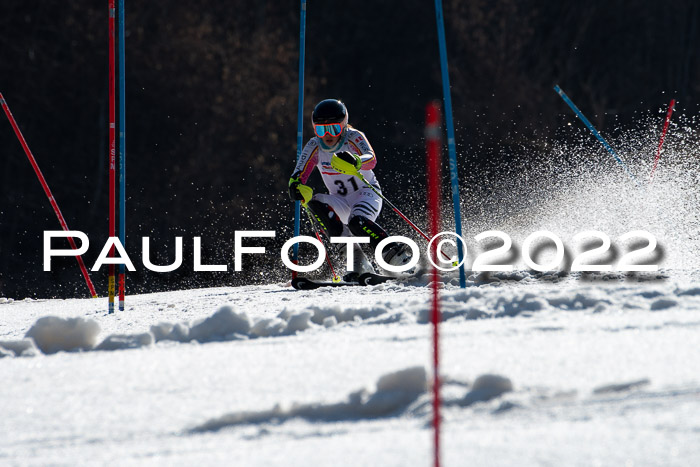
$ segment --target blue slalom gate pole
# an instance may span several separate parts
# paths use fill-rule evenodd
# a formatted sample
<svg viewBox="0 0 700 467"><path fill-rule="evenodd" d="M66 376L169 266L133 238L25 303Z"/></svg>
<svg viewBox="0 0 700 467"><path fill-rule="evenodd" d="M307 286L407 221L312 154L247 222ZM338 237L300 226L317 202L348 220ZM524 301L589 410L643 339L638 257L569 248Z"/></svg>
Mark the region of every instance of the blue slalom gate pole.
<svg viewBox="0 0 700 467"><path fill-rule="evenodd" d="M125 246L125 157L126 153L125 148L125 46L124 5L124 0L118 0L118 58L119 80L119 238L122 245ZM124 311L125 303L125 264L119 264L119 310Z"/></svg>
<svg viewBox="0 0 700 467"><path fill-rule="evenodd" d="M588 128L598 140L602 143L605 148L614 158L619 165L621 165L626 172L638 187L639 185L638 181L621 158L617 155L615 151L599 133L590 122L576 106L558 85L554 85L554 89L559 95L569 106L579 118Z"/></svg>
<svg viewBox="0 0 700 467"><path fill-rule="evenodd" d="M304 96L304 73L305 51L305 37L306 15L306 0L301 0L300 29L300 46L299 69L298 116L297 139L297 162L300 158L303 146L303 118ZM300 201L296 201L294 213L294 237L299 236L300 230ZM293 257L292 259L295 264L298 262L298 257L299 243L293 244Z"/></svg>
<svg viewBox="0 0 700 467"><path fill-rule="evenodd" d="M455 232L461 239L462 228L457 161L450 86L446 49L445 30L444 26L442 0L435 0L436 13L440 55L441 69L443 91L445 107L445 118L447 129L447 139L450 165L449 163L451 182L453 205L455 220ZM463 266L459 266L460 278L460 287L466 288L466 276ZM458 253L458 260L461 264L464 257L462 242L458 239L457 243Z"/></svg>

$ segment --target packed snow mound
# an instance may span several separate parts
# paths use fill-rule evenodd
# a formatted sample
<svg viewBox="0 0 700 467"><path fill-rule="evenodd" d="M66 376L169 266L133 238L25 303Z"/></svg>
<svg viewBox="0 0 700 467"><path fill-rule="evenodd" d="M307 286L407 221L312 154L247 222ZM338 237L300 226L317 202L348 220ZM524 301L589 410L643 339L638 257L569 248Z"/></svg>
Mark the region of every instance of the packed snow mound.
<svg viewBox="0 0 700 467"><path fill-rule="evenodd" d="M333 318L336 323L353 322L357 320L368 320L382 316L388 313L388 308L379 304L373 306L361 307L354 306L346 307L339 305L324 306L316 305L309 306L307 310L312 314L311 321L316 324L323 324L329 318Z"/></svg>
<svg viewBox="0 0 700 467"><path fill-rule="evenodd" d="M250 310L246 312L227 304L221 306L210 316L193 321L153 323L139 333L109 335L97 346L101 326L93 319L48 316L38 320L24 336L37 342L34 348L17 341L0 346L2 356L30 356L39 353L52 354L60 351L91 350L109 351L147 347L160 341L191 342L219 342L294 335L312 329L320 331L337 326L430 323L430 310L429 301L412 293L399 307L387 299L376 301L365 306L357 306L350 295L336 291L340 299L335 301L318 301L318 291L301 292L301 297L308 295L313 301L302 300L296 305L287 305L279 311L272 308L261 313ZM464 289L447 285L441 292L441 321L454 319L471 320L490 318L530 318L540 315L574 311L588 313L618 312L628 310L644 310L663 312L679 308L700 309L700 288L691 284L667 284L651 282L643 287L623 281L603 285L587 286L576 282L572 285L553 287L513 287L503 280L494 281ZM396 294L416 290L400 284L389 286L382 284ZM375 293L386 294L386 288L379 291L376 287L366 289L369 295ZM613 295L608 289L615 290Z"/></svg>
<svg viewBox="0 0 700 467"><path fill-rule="evenodd" d="M94 319L49 316L40 318L26 334L24 338L35 341L35 345L20 341L6 341L0 344L0 357L36 356L40 351L47 354L63 351L84 351L93 350L108 351L148 347L160 341L191 342L221 342L294 335L312 329L320 331L337 326L430 323L430 301L413 293L399 306L385 299L363 306L357 306L350 295L335 291L340 300L319 302L316 291L301 292L301 296L307 295L314 300L286 306L280 311L271 308L259 314L256 310L243 311L227 304L221 306L210 316L190 322L163 322L150 325L140 333L109 335L97 345L101 327ZM490 318L528 318L574 311L594 314L630 310L643 310L663 312L679 308L700 309L700 288L692 284L667 284L652 282L642 287L625 281L608 284L582 285L578 282L571 285L562 284L557 287L512 287L505 281L499 280L463 289L447 285L441 292L441 321L454 319L471 320ZM415 289L399 284L388 286L396 294ZM374 288L366 288L368 295L376 292L387 294L385 289L379 291Z"/></svg>
<svg viewBox="0 0 700 467"><path fill-rule="evenodd" d="M150 331L156 341L169 340L179 342L185 342L196 341L201 343L219 341L226 341L252 338L291 335L310 328L314 325L311 323L312 313L308 311L293 311L283 310L276 318L260 318L256 320L251 319L245 312L237 312L230 306L226 305L221 307L211 316L191 324L185 322L181 323L161 323L151 326Z"/></svg>
<svg viewBox="0 0 700 467"><path fill-rule="evenodd" d="M431 419L432 409L432 393L427 392L430 386L425 368L421 366L415 366L380 376L373 390L363 389L349 393L345 401L334 403L324 403L294 404L290 407L283 407L280 403L267 410L234 412L208 421L192 429L193 432L208 432L243 425L278 424L294 419L303 419L310 422L333 422L390 417L399 415ZM476 379L465 395L462 386L470 386L469 383L458 383L459 394L451 390L443 391L441 398L443 405L447 407L467 407L479 402L488 402L514 390L510 378L495 374L483 374ZM455 381L445 376L442 386L454 385Z"/></svg>
<svg viewBox="0 0 700 467"><path fill-rule="evenodd" d="M149 331L135 334L114 334L108 336L97 346L100 327L96 321L82 318L63 318L51 316L41 318L27 331L25 339L13 341L0 341L0 357L33 356L41 352L51 354L61 351L110 351L148 347L159 341L173 341L185 343L195 341L202 343L227 341L253 338L292 335L315 326L312 322L313 313L309 311L294 311L284 310L276 318L260 318L253 320L244 312L236 312L230 305L220 307L212 316L198 320L193 323L161 323L150 326ZM334 324L326 320L323 326L328 327Z"/></svg>
<svg viewBox="0 0 700 467"><path fill-rule="evenodd" d="M500 396L507 392L513 391L513 385L510 379L503 376L491 374L486 374L478 377L475 381L471 389L464 398L457 403L462 406L468 406L478 402L485 402Z"/></svg>
<svg viewBox="0 0 700 467"><path fill-rule="evenodd" d="M97 338L101 330L97 322L83 318L64 318L53 316L41 317L30 329L24 337L33 339L39 349L46 354L50 354L62 351L89 350L93 349L97 342Z"/></svg>
<svg viewBox="0 0 700 467"><path fill-rule="evenodd" d="M425 368L417 366L384 375L379 378L376 385L377 392L391 393L392 392L422 392L426 390L426 384L427 378Z"/></svg>
<svg viewBox="0 0 700 467"><path fill-rule="evenodd" d="M294 418L302 418L309 421L322 422L331 422L350 420L367 419L390 416L399 412L404 409L426 392L427 386L427 373L424 367L416 366L397 371L380 377L374 391L363 389L350 393L345 401L331 404L318 403L294 405L289 408L284 408L278 405L269 410L230 413L219 418L212 419L196 427L191 431L198 432L216 431L223 428L248 424L258 424L274 422L279 423Z"/></svg>
<svg viewBox="0 0 700 467"><path fill-rule="evenodd" d="M36 346L33 339L29 338L18 340L14 340L0 341L0 358L6 357L25 356L36 356L39 352Z"/></svg>
<svg viewBox="0 0 700 467"><path fill-rule="evenodd" d="M190 328L189 333L189 340L195 340L201 342L216 340L230 340L237 335L246 336L250 333L251 323L247 315L243 312L239 313L235 312L230 306L223 306L211 316L197 323Z"/></svg>
<svg viewBox="0 0 700 467"><path fill-rule="evenodd" d="M539 314L578 311L589 313L616 312L627 310L667 311L681 307L700 307L700 301L696 298L700 293L696 287L674 284L670 287L662 282L651 281L642 288L630 278L610 281L603 280L590 286L581 284L579 278L569 278L570 284L562 283L556 288L536 288L535 292L523 287L511 287L501 281L481 286L462 289L446 289L441 294L441 311L442 321L458 318L469 320L488 318L532 317ZM430 309L425 306L414 311L418 323L426 323L430 321ZM615 290L614 294L609 292Z"/></svg>

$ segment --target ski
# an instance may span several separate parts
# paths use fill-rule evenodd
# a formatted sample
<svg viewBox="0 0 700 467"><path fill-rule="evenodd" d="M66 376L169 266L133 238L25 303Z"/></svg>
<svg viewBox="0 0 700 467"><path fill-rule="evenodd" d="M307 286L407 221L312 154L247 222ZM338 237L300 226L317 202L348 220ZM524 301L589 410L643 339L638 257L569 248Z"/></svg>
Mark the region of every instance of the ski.
<svg viewBox="0 0 700 467"><path fill-rule="evenodd" d="M319 281L314 281L310 279L302 277L297 277L292 280L292 287L298 290L313 290L317 289L321 287L333 287L352 286L356 286L361 285L357 282L341 282Z"/></svg>
<svg viewBox="0 0 700 467"><path fill-rule="evenodd" d="M291 283L294 288L298 290L314 290L323 287L333 287L378 285L390 280L398 280L398 278L389 276L371 273L364 273L359 277L358 282L342 282L320 281L316 281L303 277L294 278Z"/></svg>
<svg viewBox="0 0 700 467"><path fill-rule="evenodd" d="M363 273L359 278L359 283L362 285L378 285L390 280L399 280L396 277L378 274L367 272L369 273Z"/></svg>

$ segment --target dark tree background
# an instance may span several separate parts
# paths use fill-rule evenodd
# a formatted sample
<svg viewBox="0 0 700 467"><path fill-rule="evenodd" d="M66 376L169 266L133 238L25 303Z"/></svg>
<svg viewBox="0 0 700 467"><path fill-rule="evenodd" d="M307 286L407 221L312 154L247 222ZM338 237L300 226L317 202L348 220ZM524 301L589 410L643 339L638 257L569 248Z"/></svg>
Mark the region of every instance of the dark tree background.
<svg viewBox="0 0 700 467"><path fill-rule="evenodd" d="M279 259L244 263L247 273L233 273L233 231L276 229L277 241L267 243L272 249L291 236L292 206L286 197L286 184L296 156L299 26L299 1L190 0L163 3L126 1L127 249L138 270L128 277L129 292L278 280L284 272ZM673 96L688 113L696 107L700 84L699 38L700 3L694 0L658 1L593 0L586 2L557 2L541 0L445 0L444 10L461 183L479 187L481 168L502 162L511 148L537 148L571 113L551 89L558 82L600 129L633 120L635 112L661 108ZM0 10L0 87L70 226L87 233L92 243L85 262L91 267L107 237L108 216L107 0L3 0ZM397 200L410 200L423 187L423 123L425 102L442 96L434 6L431 1L310 1L306 18L305 139L311 135L308 119L315 102L328 97L341 98L348 104L351 124L365 131L379 156L378 174L387 193ZM54 259L53 272L42 272L42 232L61 228L6 118L0 117L0 297L83 297L87 293L74 258ZM170 263L174 254L174 237L184 236L185 262L176 273L151 275L142 265L140 238L151 236L153 262ZM192 273L192 236L203 236L204 262L229 264L229 273ZM106 270L91 274L100 294L106 293ZM419 202L408 211L421 213Z"/></svg>

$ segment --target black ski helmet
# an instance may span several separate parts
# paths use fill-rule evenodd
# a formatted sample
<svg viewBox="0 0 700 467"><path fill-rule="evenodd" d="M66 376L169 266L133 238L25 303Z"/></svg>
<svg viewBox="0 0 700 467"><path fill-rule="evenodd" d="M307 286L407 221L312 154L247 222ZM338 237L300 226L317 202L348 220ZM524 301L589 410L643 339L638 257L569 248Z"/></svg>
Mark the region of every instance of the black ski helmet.
<svg viewBox="0 0 700 467"><path fill-rule="evenodd" d="M346 106L341 101L334 99L327 99L318 103L315 107L312 114L312 121L314 124L341 123L345 127L348 122L348 114Z"/></svg>

